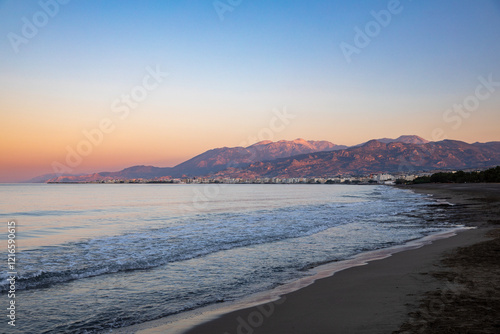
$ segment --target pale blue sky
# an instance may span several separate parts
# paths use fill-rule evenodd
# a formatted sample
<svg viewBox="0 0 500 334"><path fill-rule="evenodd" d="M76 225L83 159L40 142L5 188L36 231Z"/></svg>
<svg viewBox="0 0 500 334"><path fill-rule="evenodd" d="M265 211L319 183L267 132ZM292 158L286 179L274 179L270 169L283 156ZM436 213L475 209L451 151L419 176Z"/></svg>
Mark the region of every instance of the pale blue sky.
<svg viewBox="0 0 500 334"><path fill-rule="evenodd" d="M400 0L399 14L391 14L391 19L349 63L339 47L342 42L354 45L355 27L363 29L374 19L371 13L387 9L391 1L283 1L243 0L220 18L212 1L72 1L59 7L58 12L14 53L9 37L10 32L22 37L23 17L33 23L33 16L43 10L39 1L0 1L0 110L11 132L36 132L36 124L43 124L43 135L51 137L50 143L62 143L52 148L63 155L65 145L74 145L82 129L91 127L109 112L112 101L141 82L147 67L159 66L169 74L168 79L142 103L136 114L120 127L99 150L117 153L117 168L133 162L172 165L210 148L222 146L235 146L268 126L274 108L286 108L297 117L284 131L275 134L274 140L302 138L352 145L372 138L416 134L431 140L432 129L444 128L447 137L471 142L498 140L500 92L496 91L456 130L443 120L443 112L473 93L479 82L477 77L491 75L500 82L500 1L423 1ZM148 146L161 141L166 151L135 159L121 159L140 149L141 142ZM97 167L97 163L87 165L86 171ZM183 142L182 152L174 145ZM41 0L46 4L56 0ZM131 151L130 142L137 146Z"/></svg>

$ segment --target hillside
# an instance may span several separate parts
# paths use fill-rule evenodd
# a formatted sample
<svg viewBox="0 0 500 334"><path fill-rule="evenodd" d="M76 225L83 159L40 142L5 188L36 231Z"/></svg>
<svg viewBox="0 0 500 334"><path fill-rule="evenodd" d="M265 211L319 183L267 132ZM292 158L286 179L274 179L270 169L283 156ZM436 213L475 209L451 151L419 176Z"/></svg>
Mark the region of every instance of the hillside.
<svg viewBox="0 0 500 334"><path fill-rule="evenodd" d="M206 176L217 177L242 177L246 178L265 177L317 177L344 174L364 174L386 172L405 172L442 169L486 168L500 164L500 142L478 143L470 144L460 141L446 140L438 142L429 142L417 136L402 136L396 139L371 140L363 144L351 147L336 145L326 141L308 141L301 139L274 142L264 141L245 147L226 147L209 150L174 167L135 166L116 172L103 172L84 175L68 175L46 178L40 177L35 179L51 182L82 182L119 179L138 179L196 177Z"/></svg>
<svg viewBox="0 0 500 334"><path fill-rule="evenodd" d="M217 176L230 177L306 177L310 176L325 177L341 174L364 174L386 172L406 172L439 169L452 169L481 168L493 166L500 164L500 142L467 144L463 142L447 140L439 142L431 142L424 144L407 144L398 142L384 143L377 140L372 140L361 146L338 151L313 153L265 162L254 163L243 169L232 168L217 174Z"/></svg>

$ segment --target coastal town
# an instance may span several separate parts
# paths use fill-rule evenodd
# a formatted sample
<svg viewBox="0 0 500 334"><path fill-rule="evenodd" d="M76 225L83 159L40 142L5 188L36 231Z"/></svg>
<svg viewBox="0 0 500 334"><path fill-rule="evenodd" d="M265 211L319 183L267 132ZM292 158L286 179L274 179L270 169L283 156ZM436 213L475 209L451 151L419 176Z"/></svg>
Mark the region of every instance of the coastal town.
<svg viewBox="0 0 500 334"><path fill-rule="evenodd" d="M78 182L48 182L51 183L108 183L106 184L137 183L146 184L146 183L169 184L216 184L220 183L225 184L380 184L393 185L399 182L406 181L411 181L418 177L432 175L432 172L424 172L416 174L389 174L387 173L373 174L362 176L340 175L329 177L298 177L294 178L286 177L258 178L197 177L174 178L168 177L161 177L150 179L137 178L129 179L111 179L90 181Z"/></svg>
<svg viewBox="0 0 500 334"><path fill-rule="evenodd" d="M394 185L427 183L431 182L446 183L466 183L489 182L500 182L500 166L492 168L484 169L453 170L449 171L438 170L432 171L423 171L411 174L407 173L374 173L364 176L340 175L332 177L271 177L241 178L219 177L190 177L174 178L166 176L148 179L144 178L108 178L103 180L81 181L50 181L46 183L83 183L130 184L363 184Z"/></svg>

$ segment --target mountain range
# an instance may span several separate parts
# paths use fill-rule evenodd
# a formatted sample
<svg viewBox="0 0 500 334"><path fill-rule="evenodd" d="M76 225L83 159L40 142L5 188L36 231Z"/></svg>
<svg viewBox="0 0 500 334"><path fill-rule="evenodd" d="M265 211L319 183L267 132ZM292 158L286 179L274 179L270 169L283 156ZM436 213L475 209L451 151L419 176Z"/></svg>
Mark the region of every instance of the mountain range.
<svg viewBox="0 0 500 334"><path fill-rule="evenodd" d="M349 147L342 145L337 145L327 141L308 141L301 139L290 141L262 141L247 147L223 147L209 150L174 167L134 166L115 172L103 172L80 175L58 175L49 174L32 179L27 182L83 182L119 179L138 179L197 177L239 177L246 178L269 177L328 177L348 174L355 175L386 172L406 172L445 169L483 168L500 165L500 142L478 143L470 144L459 141L447 140L436 142L430 142L418 136L401 136L395 139L385 138L371 140L361 144Z"/></svg>
<svg viewBox="0 0 500 334"><path fill-rule="evenodd" d="M363 145L344 150L327 152L318 152L265 162L257 162L243 168L230 168L216 174L216 176L237 178L274 177L286 178L293 177L330 177L336 175L344 175L348 174L363 175L374 173L412 173L418 171L445 169L456 169L485 168L500 165L500 142L468 144L463 142L448 140L423 144L412 144L397 142L384 143L377 140L372 140Z"/></svg>

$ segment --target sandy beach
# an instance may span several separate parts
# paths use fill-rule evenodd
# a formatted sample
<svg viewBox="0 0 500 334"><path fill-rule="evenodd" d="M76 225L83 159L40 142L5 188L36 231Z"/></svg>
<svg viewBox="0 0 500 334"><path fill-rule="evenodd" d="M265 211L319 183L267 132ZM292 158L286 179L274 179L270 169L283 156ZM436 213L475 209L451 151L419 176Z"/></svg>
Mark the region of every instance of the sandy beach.
<svg viewBox="0 0 500 334"><path fill-rule="evenodd" d="M484 231L484 239L468 246L463 245L449 252L444 253L435 269L428 273L438 280L439 286L434 289L427 289L426 293L420 297L420 306L409 313L409 318L396 333L500 333L500 325L500 268L500 184L434 184L411 186L415 191L429 194L456 204L457 209L453 213L456 217L469 225L478 226L478 232Z"/></svg>
<svg viewBox="0 0 500 334"><path fill-rule="evenodd" d="M437 206L447 208L450 222L466 225L468 229L457 232L455 236L437 240L420 248L401 251L379 260L373 260L364 265L351 267L303 287L287 293L271 302L264 301L245 308L232 306L203 310L179 321L170 318L117 330L116 333L135 333L148 334L171 333L202 334L317 333L499 333L500 321L497 316L500 312L500 263L498 259L500 250L500 184L427 184L403 187L414 191L432 196L437 200Z"/></svg>
<svg viewBox="0 0 500 334"><path fill-rule="evenodd" d="M500 320L496 317L500 312L500 262L498 258L500 240L498 230L494 228L500 221L500 184L466 184L436 185L432 184L407 187L417 192L431 194L436 198L456 205L450 207L450 220L478 228L464 231L453 237L440 240L415 250L401 252L385 259L371 262L367 265L348 269L317 281L312 285L286 295L274 302L225 314L217 319L200 325L187 331L188 334L206 333L464 333L468 332L497 333L500 329Z"/></svg>

